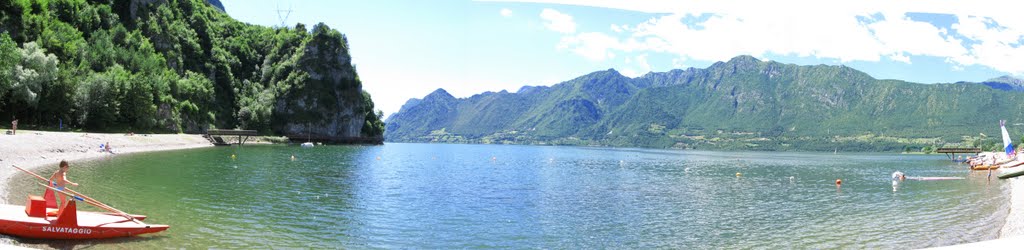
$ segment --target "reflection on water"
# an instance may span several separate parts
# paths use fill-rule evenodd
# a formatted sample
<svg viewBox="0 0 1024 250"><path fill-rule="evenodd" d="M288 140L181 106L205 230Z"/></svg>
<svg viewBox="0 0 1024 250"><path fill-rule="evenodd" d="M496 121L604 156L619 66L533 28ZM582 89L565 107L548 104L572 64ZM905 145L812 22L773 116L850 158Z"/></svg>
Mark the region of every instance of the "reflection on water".
<svg viewBox="0 0 1024 250"><path fill-rule="evenodd" d="M1008 187L998 180L988 181L985 174L970 174L965 167L949 163L940 156L877 154L842 155L810 153L678 151L660 150L482 145L390 144L382 146L332 146L309 148L294 146L254 146L213 148L117 156L90 162L75 163L68 178L81 183L80 191L129 212L147 214L152 222L172 225L169 231L154 236L115 241L85 241L81 245L115 248L169 247L214 248L322 247L331 248L464 248L493 247L566 248L771 248L784 247L821 248L913 248L979 241L997 237L1008 210ZM21 204L27 190L38 191L26 175L14 176L10 203ZM965 180L891 182L890 174L898 170L910 176L960 176ZM19 240L34 247L65 248L52 242Z"/></svg>

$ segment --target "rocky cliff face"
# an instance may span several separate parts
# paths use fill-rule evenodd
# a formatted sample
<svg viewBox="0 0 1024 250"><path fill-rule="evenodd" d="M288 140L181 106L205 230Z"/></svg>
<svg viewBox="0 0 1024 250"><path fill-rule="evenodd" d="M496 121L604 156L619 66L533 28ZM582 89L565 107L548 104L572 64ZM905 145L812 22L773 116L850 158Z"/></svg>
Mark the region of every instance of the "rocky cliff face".
<svg viewBox="0 0 1024 250"><path fill-rule="evenodd" d="M274 105L276 121L273 128L278 134L301 137L332 138L360 137L365 120L365 113L372 108L365 103L357 73L353 67L344 36L324 25L318 25L313 28L311 38L298 57L295 69L300 80L284 92Z"/></svg>

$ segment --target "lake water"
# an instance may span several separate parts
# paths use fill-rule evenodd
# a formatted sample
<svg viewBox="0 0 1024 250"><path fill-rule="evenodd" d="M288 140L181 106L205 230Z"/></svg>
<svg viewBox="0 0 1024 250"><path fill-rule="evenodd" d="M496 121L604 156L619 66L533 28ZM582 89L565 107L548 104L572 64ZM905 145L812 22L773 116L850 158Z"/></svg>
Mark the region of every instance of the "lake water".
<svg viewBox="0 0 1024 250"><path fill-rule="evenodd" d="M970 173L965 166L951 163L941 155L744 152L720 152L533 146L413 144L388 144L381 146L329 146L302 148L292 145L226 147L121 155L93 161L73 163L69 179L83 184L77 190L128 212L149 215L147 222L172 225L167 232L128 239L76 242L17 240L34 247L165 248L477 248L482 247L557 248L914 248L980 241L998 237L1009 210L1009 185L993 177L989 182L985 172ZM27 193L43 193L26 174L17 174L12 178L8 203L23 204ZM958 176L966 180L936 181L906 181L894 186L889 176L898 169L910 176ZM47 176L57 167L41 169L36 170ZM833 184L838 177L844 181L840 188Z"/></svg>

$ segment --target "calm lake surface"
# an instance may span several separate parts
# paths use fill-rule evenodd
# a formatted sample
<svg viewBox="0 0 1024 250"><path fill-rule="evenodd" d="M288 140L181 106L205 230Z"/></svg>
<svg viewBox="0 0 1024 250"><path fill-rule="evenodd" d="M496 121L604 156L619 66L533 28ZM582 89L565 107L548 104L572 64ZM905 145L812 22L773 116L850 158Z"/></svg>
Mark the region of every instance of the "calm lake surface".
<svg viewBox="0 0 1024 250"><path fill-rule="evenodd" d="M418 144L388 144L381 146L324 146L303 149L295 145L224 147L124 155L86 162L73 162L68 178L83 185L75 189L127 212L149 215L147 222L172 225L165 233L127 239L77 242L17 240L34 247L163 248L477 248L482 247L555 248L915 248L973 242L996 238L1009 210L1009 186L995 178L989 183L985 172L970 173L965 166L951 163L942 155L722 152L535 146ZM8 204L24 204L26 193L43 193L29 176L17 173L11 180ZM910 176L957 176L966 180L934 181L905 181L895 186L889 176L898 169ZM37 172L48 176L56 167L39 168ZM839 189L834 183L838 177L844 181Z"/></svg>

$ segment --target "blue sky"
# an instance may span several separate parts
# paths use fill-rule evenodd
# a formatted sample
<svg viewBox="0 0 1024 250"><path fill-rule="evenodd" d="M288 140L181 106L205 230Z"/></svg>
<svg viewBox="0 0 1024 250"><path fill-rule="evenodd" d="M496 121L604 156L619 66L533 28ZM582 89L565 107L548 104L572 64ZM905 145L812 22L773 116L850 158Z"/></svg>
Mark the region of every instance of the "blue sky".
<svg viewBox="0 0 1024 250"><path fill-rule="evenodd" d="M845 65L864 71L877 78L929 83L984 80L1004 75L1024 76L1024 16L998 2L974 1L658 1L649 0L615 1L549 0L506 1L352 1L222 0L229 15L244 22L268 26L324 23L347 35L353 57L365 89L372 95L377 107L389 115L395 112L410 98L420 98L441 87L458 97L466 97L487 91L515 91L525 85L552 85L590 72L612 68L634 78L650 71L658 72L690 67L704 68L716 61L724 61L738 55L751 55L762 59L804 65L822 64ZM289 16L278 12L291 9Z"/></svg>

